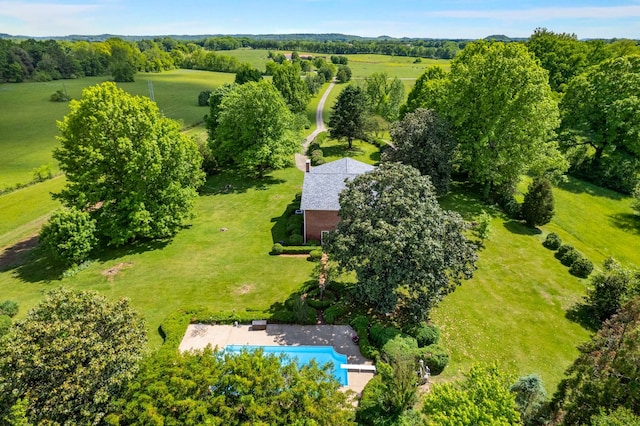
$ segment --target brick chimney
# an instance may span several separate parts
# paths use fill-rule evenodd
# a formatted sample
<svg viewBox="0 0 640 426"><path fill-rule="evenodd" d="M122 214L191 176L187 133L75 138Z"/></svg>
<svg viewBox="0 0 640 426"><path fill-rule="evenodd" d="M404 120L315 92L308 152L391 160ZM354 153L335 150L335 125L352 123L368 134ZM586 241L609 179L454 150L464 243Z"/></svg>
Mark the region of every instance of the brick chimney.
<svg viewBox="0 0 640 426"><path fill-rule="evenodd" d="M307 173L310 172L311 166L311 160L309 159L307 159L305 163L305 170Z"/></svg>

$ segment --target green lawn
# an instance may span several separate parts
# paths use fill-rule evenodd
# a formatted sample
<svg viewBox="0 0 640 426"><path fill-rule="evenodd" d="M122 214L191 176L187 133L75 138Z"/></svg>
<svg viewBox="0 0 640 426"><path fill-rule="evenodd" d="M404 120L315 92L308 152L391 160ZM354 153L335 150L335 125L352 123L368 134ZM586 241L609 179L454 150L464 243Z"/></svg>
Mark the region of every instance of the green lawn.
<svg viewBox="0 0 640 426"><path fill-rule="evenodd" d="M0 196L0 209L2 213L0 221L0 249L37 233L40 227L47 219L52 211L60 206L60 202L52 200L50 193L61 190L65 182L64 177L59 177Z"/></svg>
<svg viewBox="0 0 640 426"><path fill-rule="evenodd" d="M520 375L535 373L541 375L548 389L553 392L564 372L577 355L576 346L589 338L589 332L567 318L567 311L580 301L585 294L588 281L576 278L541 244L547 232L557 232L568 242L593 260L597 268L605 256L612 255L629 266L640 266L640 219L632 217L628 199L581 181L570 178L568 183L554 189L556 213L551 223L543 227L541 232L535 232L496 213L491 225L491 233L485 249L479 252L478 269L473 279L465 283L452 294L434 311L433 320L442 327L445 345L451 351L451 363L441 377L445 380L456 377L473 363L479 361L499 361L503 367ZM445 207L460 211L468 220L480 213L481 205L477 199L460 188L444 199Z"/></svg>
<svg viewBox="0 0 640 426"><path fill-rule="evenodd" d="M373 54L359 54L357 55L345 55L349 58L348 65L352 71L352 78L357 79L362 79L374 73L385 72L391 77L414 79L420 76L425 70L431 66L436 65L440 66L448 72L450 68L450 60L422 59L420 63L415 63L416 58L401 56L393 56Z"/></svg>
<svg viewBox="0 0 640 426"><path fill-rule="evenodd" d="M0 151L4 154L0 155L0 188L30 181L34 169L44 164L50 164L57 172L57 165L51 155L56 143L55 137L58 133L56 121L62 119L68 112L68 104L49 101L49 96L57 90L65 88L71 97L79 100L83 88L108 80L108 77L93 77L74 80L68 80L37 83L0 84ZM188 70L174 70L156 74L136 74L136 82L118 84L125 90L133 94L149 96L148 80L152 82L155 98L160 108L168 117L182 121L186 127L199 122L208 110L197 105L197 98L200 91L212 89L225 82L232 82L236 76L230 74Z"/></svg>
<svg viewBox="0 0 640 426"><path fill-rule="evenodd" d="M209 180L196 204L196 218L170 242L151 246L108 251L86 269L71 278L61 278L47 269L44 261L35 255L27 265L0 270L0 300L13 299L19 303L21 316L42 297L42 291L62 285L77 289L93 289L113 298L125 296L131 299L132 306L146 318L152 345L157 346L161 341L156 330L163 319L170 313L180 308L203 305L216 312L235 312L255 311L255 317L269 316L262 312L276 302L282 302L310 278L314 264L302 258L269 256L273 244L272 231L277 219L284 214L286 207L301 189L303 173L291 168L274 173L260 182L248 181L229 175L221 175ZM110 281L104 272L120 265L121 269ZM234 187L227 192L224 188L229 183Z"/></svg>

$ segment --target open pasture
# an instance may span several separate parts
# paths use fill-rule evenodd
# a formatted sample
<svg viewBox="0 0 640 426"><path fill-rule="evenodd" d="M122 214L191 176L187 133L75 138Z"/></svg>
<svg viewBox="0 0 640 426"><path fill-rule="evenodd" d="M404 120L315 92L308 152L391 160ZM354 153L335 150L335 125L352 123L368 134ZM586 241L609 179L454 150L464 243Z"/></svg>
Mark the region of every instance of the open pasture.
<svg viewBox="0 0 640 426"><path fill-rule="evenodd" d="M68 104L63 102L50 102L49 97L58 90L65 90L73 99L80 99L83 88L109 80L109 77L92 77L75 80L61 80L48 82L5 84L0 85L0 153L0 188L31 181L33 169L45 164L50 164L56 172L58 167L52 157L52 151L56 144L55 137L58 133L56 121L62 119L68 112ZM232 82L236 76L230 74L188 70L175 70L161 73L142 73L136 75L136 81L132 83L119 83L120 87L132 94L149 96L149 81L152 82L155 98L161 110L169 117L181 121L185 127L200 122L208 110L197 105L198 93L203 90L210 90L226 82Z"/></svg>

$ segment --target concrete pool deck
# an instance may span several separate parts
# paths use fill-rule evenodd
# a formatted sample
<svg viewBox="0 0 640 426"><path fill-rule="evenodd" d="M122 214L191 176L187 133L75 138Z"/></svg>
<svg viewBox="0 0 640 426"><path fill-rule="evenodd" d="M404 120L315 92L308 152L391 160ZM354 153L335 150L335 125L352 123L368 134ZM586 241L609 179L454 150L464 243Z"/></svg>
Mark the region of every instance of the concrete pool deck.
<svg viewBox="0 0 640 426"><path fill-rule="evenodd" d="M354 344L350 337L356 333L350 326L340 325L312 325L308 326L296 325L268 324L266 330L252 330L250 325L241 324L236 327L231 325L220 325L190 324L179 346L179 350L183 351L203 349L208 345L222 349L228 345L294 346L306 345L317 346L333 346L336 351L347 356L348 364L363 364L372 365L371 361L361 355L358 345ZM346 388L359 394L369 380L373 377L374 373L366 371L348 371L348 380L349 384Z"/></svg>

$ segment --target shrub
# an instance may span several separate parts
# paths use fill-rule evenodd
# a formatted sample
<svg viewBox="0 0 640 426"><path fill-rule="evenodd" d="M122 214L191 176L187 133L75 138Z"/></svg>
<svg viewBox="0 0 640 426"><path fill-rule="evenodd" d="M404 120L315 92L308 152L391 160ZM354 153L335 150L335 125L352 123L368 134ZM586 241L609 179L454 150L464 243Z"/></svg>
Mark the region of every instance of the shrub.
<svg viewBox="0 0 640 426"><path fill-rule="evenodd" d="M33 170L32 175L32 182L42 182L49 179L53 178L53 172L51 167L49 164L45 164Z"/></svg>
<svg viewBox="0 0 640 426"><path fill-rule="evenodd" d="M593 270L593 263L588 259L582 256L580 256L571 266L569 270L571 274L580 278L586 278L590 275Z"/></svg>
<svg viewBox="0 0 640 426"><path fill-rule="evenodd" d="M562 241L558 234L554 233L549 233L543 243L543 246L551 250L558 250L562 245Z"/></svg>
<svg viewBox="0 0 640 426"><path fill-rule="evenodd" d="M321 249L313 249L309 254L309 260L314 261L320 261L323 253Z"/></svg>
<svg viewBox="0 0 640 426"><path fill-rule="evenodd" d="M0 337L3 336L8 333L12 325L12 320L8 315L0 314Z"/></svg>
<svg viewBox="0 0 640 426"><path fill-rule="evenodd" d="M58 90L50 96L50 101L57 102L68 102L71 98L62 90Z"/></svg>
<svg viewBox="0 0 640 426"><path fill-rule="evenodd" d="M279 255L283 253L284 249L284 248L281 243L277 243L273 245L271 252L271 254L275 255Z"/></svg>
<svg viewBox="0 0 640 426"><path fill-rule="evenodd" d="M316 166L321 165L326 163L326 162L323 156L323 151L319 149L312 151L310 158L312 166Z"/></svg>
<svg viewBox="0 0 640 426"><path fill-rule="evenodd" d="M0 315L6 315L10 317L14 317L18 312L19 308L17 302L10 300L6 300L1 303L0 304Z"/></svg>
<svg viewBox="0 0 640 426"><path fill-rule="evenodd" d="M301 246L303 243L304 239L302 235L300 234L292 234L289 238L289 244L292 245L297 246ZM310 248L308 252L307 250L307 255L311 249Z"/></svg>
<svg viewBox="0 0 640 426"><path fill-rule="evenodd" d="M356 317L352 320L350 324L356 332L359 339L358 344L362 355L370 359L375 359L379 355L379 351L370 343L368 333L368 317L360 315Z"/></svg>
<svg viewBox="0 0 640 426"><path fill-rule="evenodd" d="M321 246L321 242L318 240L308 240L305 245L308 246L312 246L317 247Z"/></svg>
<svg viewBox="0 0 640 426"><path fill-rule="evenodd" d="M293 214L288 218L287 223L287 233L290 235L301 234L303 227L303 223L304 219L303 215L299 215Z"/></svg>
<svg viewBox="0 0 640 426"><path fill-rule="evenodd" d="M386 343L401 334L401 331L393 327L386 327L376 322L369 330L370 338L373 344L380 348L382 348Z"/></svg>
<svg viewBox="0 0 640 426"><path fill-rule="evenodd" d="M569 245L563 245L557 251L556 255L563 265L570 266L581 257L580 253L576 249Z"/></svg>
<svg viewBox="0 0 640 426"><path fill-rule="evenodd" d="M420 348L432 345L438 343L440 338L440 331L438 327L434 325L430 324L423 324L422 326L415 327L407 332L416 339Z"/></svg>
<svg viewBox="0 0 640 426"><path fill-rule="evenodd" d="M208 90L204 90L206 91L201 91L198 96L198 105L201 106L209 106L209 99L211 95L212 92Z"/></svg>
<svg viewBox="0 0 640 426"><path fill-rule="evenodd" d="M311 306L316 309L325 309L332 305L335 301L335 296L332 292L328 290L324 290L322 293L322 298L320 298L320 288L316 288L308 293L307 294L307 303Z"/></svg>
<svg viewBox="0 0 640 426"><path fill-rule="evenodd" d="M510 218L518 220L522 218L522 208L513 195L506 195L498 196L497 203L500 207Z"/></svg>
<svg viewBox="0 0 640 426"><path fill-rule="evenodd" d="M381 352L386 355L392 360L400 357L404 355L412 354L416 354L418 349L418 345L416 339L407 335L399 334L394 337L386 342L382 347Z"/></svg>
<svg viewBox="0 0 640 426"><path fill-rule="evenodd" d="M423 360L426 366L428 366L432 375L439 375L449 363L449 355L444 348L436 344L414 350L417 362L421 359Z"/></svg>
<svg viewBox="0 0 640 426"><path fill-rule="evenodd" d="M73 208L59 210L53 213L49 220L42 228L40 232L40 243L45 250L55 259L67 266L75 264L79 264L86 260L92 250L97 243L95 222L89 215L89 213Z"/></svg>
<svg viewBox="0 0 640 426"><path fill-rule="evenodd" d="M349 309L345 306L339 303L331 306L327 308L324 312L324 316L325 322L331 324L335 324L336 320L348 313Z"/></svg>
<svg viewBox="0 0 640 426"><path fill-rule="evenodd" d="M554 201L551 184L546 178L535 178L529 186L528 192L525 196L522 206L522 215L528 226L534 228L539 225L543 225L549 223L554 214Z"/></svg>

